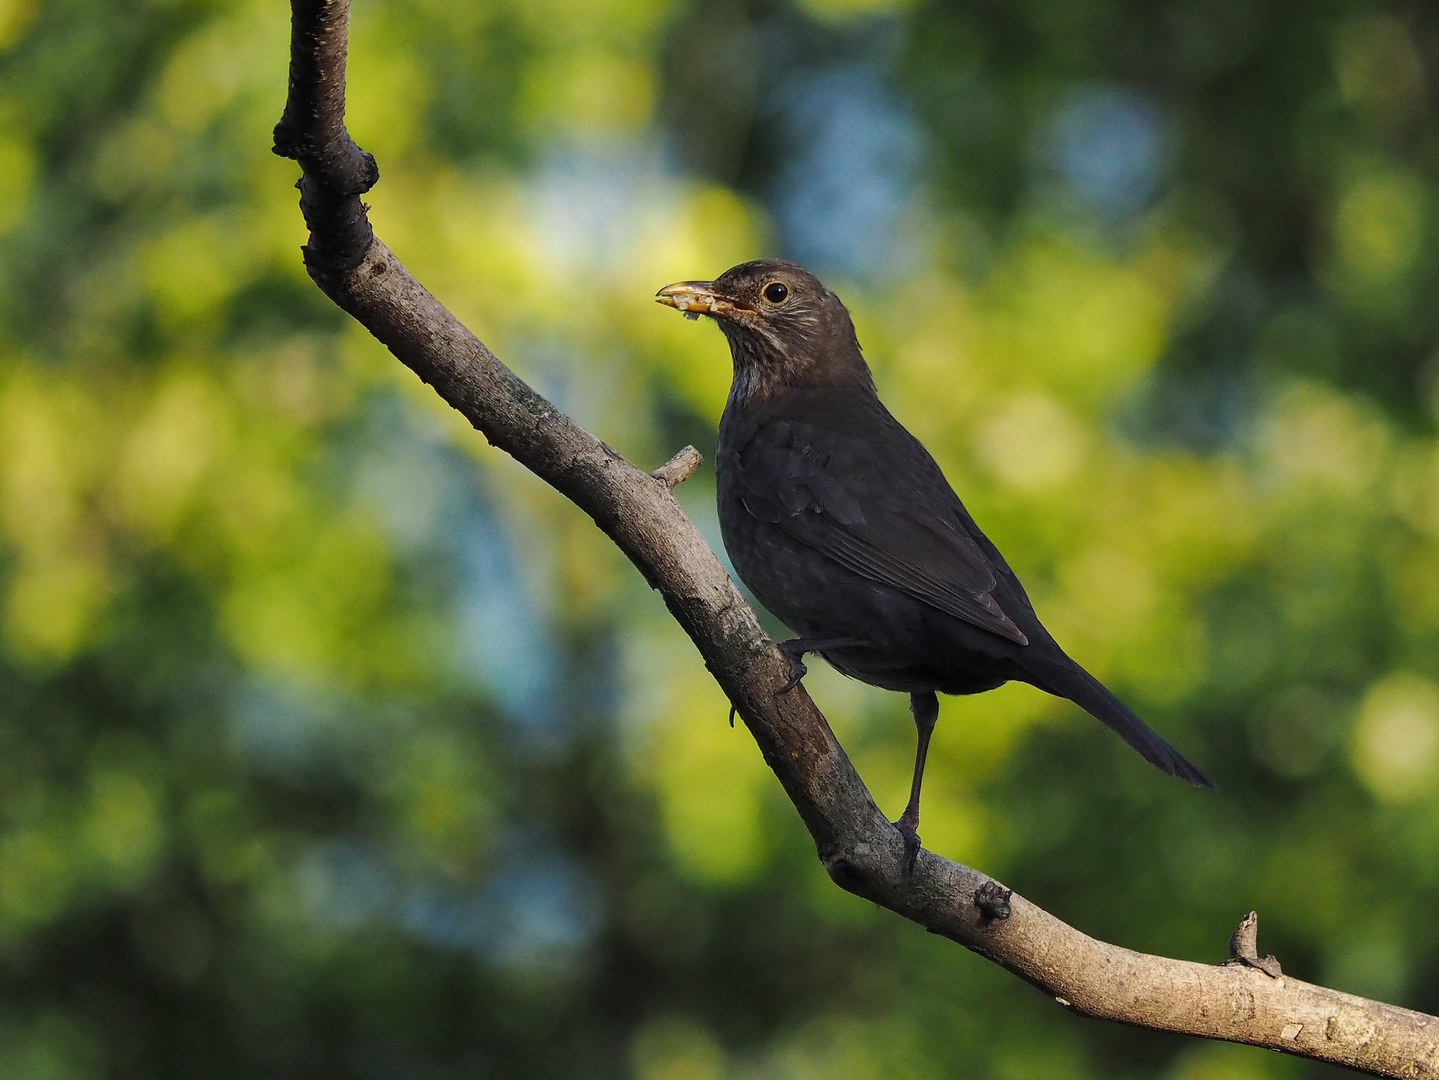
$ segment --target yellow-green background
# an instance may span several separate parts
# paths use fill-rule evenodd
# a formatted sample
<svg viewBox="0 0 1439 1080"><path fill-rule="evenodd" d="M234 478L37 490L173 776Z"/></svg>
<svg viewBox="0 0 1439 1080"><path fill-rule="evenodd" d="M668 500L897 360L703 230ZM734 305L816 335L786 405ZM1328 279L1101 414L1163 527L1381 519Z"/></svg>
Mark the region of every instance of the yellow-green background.
<svg viewBox="0 0 1439 1080"><path fill-rule="evenodd" d="M1007 975L834 889L748 737L655 596L588 520L484 442L318 294L302 271L294 165L268 153L285 86L289 14L281 0L0 0L0 1078L106 1077L1163 1078L1216 1080L1332 1073L1265 1053L1082 1023ZM1420 5L1275 0L1023 0L1014 4L584 0L357 0L351 54L350 129L382 166L371 215L382 238L504 359L604 439L649 468L689 440L708 452L730 374L722 337L652 304L655 288L767 253L808 258L850 305L884 399L930 447L1067 648L1220 781L1212 796L1165 779L1078 710L1023 687L944 703L924 799L926 844L988 871L1090 933L1131 946L1213 963L1250 907L1288 973L1434 1012L1439 1004L1439 266L1435 249L1439 19ZM815 666L807 683L887 811L901 807L913 744L903 701ZM708 467L680 489L685 506L716 540Z"/></svg>

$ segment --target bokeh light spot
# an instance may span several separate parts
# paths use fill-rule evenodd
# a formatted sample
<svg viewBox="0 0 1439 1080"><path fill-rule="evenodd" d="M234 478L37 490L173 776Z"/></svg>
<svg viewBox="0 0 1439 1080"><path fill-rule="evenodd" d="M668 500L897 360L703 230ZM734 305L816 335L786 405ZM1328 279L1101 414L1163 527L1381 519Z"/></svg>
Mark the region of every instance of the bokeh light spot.
<svg viewBox="0 0 1439 1080"><path fill-rule="evenodd" d="M1334 213L1333 240L1335 255L1335 282L1342 295L1369 308L1382 311L1394 307L1405 294L1403 289L1423 248L1428 216L1428 191L1418 178L1397 168L1377 166L1362 171L1343 188Z"/></svg>
<svg viewBox="0 0 1439 1080"><path fill-rule="evenodd" d="M634 1080L724 1080L727 1074L724 1050L709 1032L694 1022L672 1017L652 1021L641 1028L634 1037L630 1052Z"/></svg>
<svg viewBox="0 0 1439 1080"><path fill-rule="evenodd" d="M1416 674L1401 671L1383 678L1369 689L1360 705L1354 739L1353 762L1362 780L1378 798L1395 803L1413 799L1434 790L1439 757L1439 686Z"/></svg>
<svg viewBox="0 0 1439 1080"><path fill-rule="evenodd" d="M1083 465L1086 446L1085 432L1054 398L1044 394L1033 393L1014 397L990 409L977 428L976 443L979 455L995 474L1013 487L1028 491L1048 489L1067 480Z"/></svg>

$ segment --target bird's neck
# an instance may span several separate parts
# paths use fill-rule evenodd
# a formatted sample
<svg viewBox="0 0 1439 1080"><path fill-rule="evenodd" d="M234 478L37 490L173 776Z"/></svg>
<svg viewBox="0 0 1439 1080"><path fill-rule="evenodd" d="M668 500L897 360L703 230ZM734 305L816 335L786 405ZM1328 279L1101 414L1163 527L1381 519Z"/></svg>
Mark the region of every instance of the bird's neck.
<svg viewBox="0 0 1439 1080"><path fill-rule="evenodd" d="M736 406L753 406L800 391L828 388L851 388L861 393L875 394L872 376L856 342L851 341L836 348L806 349L776 349L751 337L735 335L730 338L734 368L734 375L728 402Z"/></svg>

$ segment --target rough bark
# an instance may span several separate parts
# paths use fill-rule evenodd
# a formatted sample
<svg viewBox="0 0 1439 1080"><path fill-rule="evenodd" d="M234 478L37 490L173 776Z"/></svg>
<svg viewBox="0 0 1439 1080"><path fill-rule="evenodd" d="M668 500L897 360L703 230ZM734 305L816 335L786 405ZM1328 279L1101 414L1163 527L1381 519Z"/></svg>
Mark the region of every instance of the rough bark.
<svg viewBox="0 0 1439 1080"><path fill-rule="evenodd" d="M1077 1013L1148 1028L1250 1044L1343 1065L1384 1077L1439 1077L1439 1019L1283 976L1272 957L1258 958L1252 913L1233 935L1230 960L1215 966L1140 953L1092 939L975 870L924 850L906 874L903 845L802 686L781 695L790 669L717 559L670 493L699 460L691 447L649 475L572 421L514 374L416 280L371 230L360 198L379 178L374 159L355 145L343 126L348 0L294 0L289 100L275 135L275 152L300 161L302 208L311 233L304 260L316 284L492 442L572 500L624 551L668 606L739 713L814 839L821 861L836 884L1002 965Z"/></svg>

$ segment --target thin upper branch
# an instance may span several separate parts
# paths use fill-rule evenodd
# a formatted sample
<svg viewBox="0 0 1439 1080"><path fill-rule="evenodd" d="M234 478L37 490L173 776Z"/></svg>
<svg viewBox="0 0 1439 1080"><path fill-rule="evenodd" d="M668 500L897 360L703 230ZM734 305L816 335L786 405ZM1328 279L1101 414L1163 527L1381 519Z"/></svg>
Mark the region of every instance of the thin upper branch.
<svg viewBox="0 0 1439 1080"><path fill-rule="evenodd" d="M297 160L304 169L298 185L301 192L301 209L310 230L310 241L304 249L305 261L312 272L347 271L357 266L375 238L360 197L378 182L378 167L374 157L356 145L345 128L345 78L348 38L349 0L294 0L288 95L284 114L274 130L274 153Z"/></svg>
<svg viewBox="0 0 1439 1080"><path fill-rule="evenodd" d="M924 850L906 875L902 841L876 804L825 720L802 688L780 695L790 670L710 548L680 509L670 490L694 460L683 454L652 477L577 425L515 375L415 279L371 232L360 197L378 177L373 160L350 141L343 122L348 0L294 0L289 98L274 150L302 163L302 206L311 232L305 262L318 285L489 439L581 507L633 561L698 648L709 670L739 712L816 842L819 856L835 883L1001 964L1078 1013L1160 1030L1248 1043L1386 1076L1412 1078L1439 1076L1439 1019L1294 980L1259 962L1246 930L1234 963L1214 966L1144 954L1092 939L970 868Z"/></svg>

